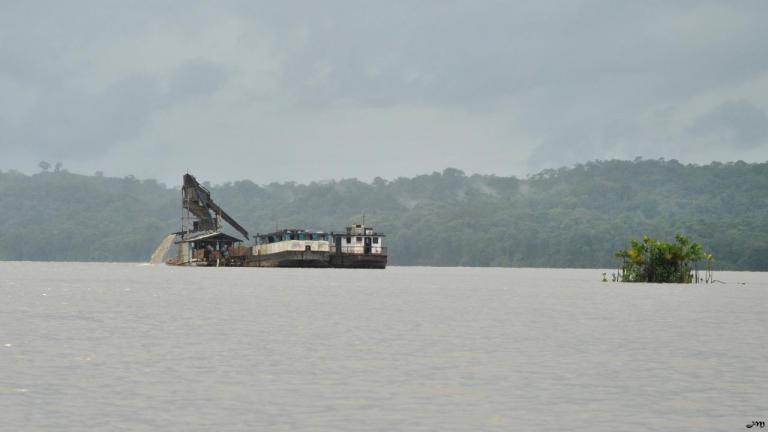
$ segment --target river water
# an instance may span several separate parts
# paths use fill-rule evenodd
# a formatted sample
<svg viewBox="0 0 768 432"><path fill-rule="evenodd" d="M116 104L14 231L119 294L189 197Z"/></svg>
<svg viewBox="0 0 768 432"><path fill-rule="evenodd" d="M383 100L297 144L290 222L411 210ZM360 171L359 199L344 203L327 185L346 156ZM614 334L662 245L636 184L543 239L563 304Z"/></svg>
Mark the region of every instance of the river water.
<svg viewBox="0 0 768 432"><path fill-rule="evenodd" d="M715 273L724 284L689 286L601 283L601 270L439 268L389 268L385 270L295 269L206 269L128 264L0 262L0 431L486 431L537 430L602 431L744 430L753 421L768 421L768 273Z"/></svg>

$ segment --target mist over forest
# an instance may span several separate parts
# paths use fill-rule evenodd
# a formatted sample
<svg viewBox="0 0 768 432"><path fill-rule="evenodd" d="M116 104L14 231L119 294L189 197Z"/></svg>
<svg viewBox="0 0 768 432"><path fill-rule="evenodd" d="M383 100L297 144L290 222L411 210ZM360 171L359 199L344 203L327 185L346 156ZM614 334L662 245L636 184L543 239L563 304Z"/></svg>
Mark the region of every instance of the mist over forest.
<svg viewBox="0 0 768 432"><path fill-rule="evenodd" d="M717 270L768 270L768 163L714 162L708 165L681 164L675 160L599 161L543 171L526 178L468 175L454 168L415 177L386 180L378 177L370 183L349 179L301 184L290 182L259 185L247 180L208 186L215 201L253 234L291 227L333 231L363 220L386 234L390 264L432 266L503 266L526 267L612 268L618 263L613 253L643 234L663 239L682 232L714 254ZM13 170L0 173L0 260L113 261L145 262L163 236L180 229L180 191L151 179L119 178L71 173L60 167L41 166L42 172L30 176ZM206 178L206 172L193 172L202 183Z"/></svg>

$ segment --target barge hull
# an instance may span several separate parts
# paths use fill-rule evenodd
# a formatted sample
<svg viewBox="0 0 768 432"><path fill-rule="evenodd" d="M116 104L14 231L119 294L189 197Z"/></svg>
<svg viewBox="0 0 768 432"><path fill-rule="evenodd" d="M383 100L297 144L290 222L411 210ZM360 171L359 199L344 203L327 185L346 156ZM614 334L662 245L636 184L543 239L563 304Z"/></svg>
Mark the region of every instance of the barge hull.
<svg viewBox="0 0 768 432"><path fill-rule="evenodd" d="M269 267L292 268L329 268L329 252L311 251L286 251L270 254L247 256L244 267Z"/></svg>
<svg viewBox="0 0 768 432"><path fill-rule="evenodd" d="M385 255L357 254L345 253L330 254L330 266L334 268L347 268L370 269L385 269L387 264L387 256Z"/></svg>

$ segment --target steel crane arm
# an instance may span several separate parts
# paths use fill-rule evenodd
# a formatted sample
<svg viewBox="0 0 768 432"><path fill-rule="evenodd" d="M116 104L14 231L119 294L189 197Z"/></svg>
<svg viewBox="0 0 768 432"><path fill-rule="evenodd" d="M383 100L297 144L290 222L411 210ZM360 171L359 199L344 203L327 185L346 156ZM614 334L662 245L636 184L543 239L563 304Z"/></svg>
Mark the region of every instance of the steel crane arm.
<svg viewBox="0 0 768 432"><path fill-rule="evenodd" d="M222 209L212 201L210 201L210 207L218 216L222 218L226 221L234 228L238 231L244 236L246 240L249 239L249 235L247 231L238 223L231 217Z"/></svg>
<svg viewBox="0 0 768 432"><path fill-rule="evenodd" d="M212 230L217 228L210 212L212 211L217 215L223 219L239 232L245 236L245 239L249 239L249 235L247 231L211 199L209 191L198 183L194 176L185 173L183 180L183 207L187 209L199 219L200 229Z"/></svg>

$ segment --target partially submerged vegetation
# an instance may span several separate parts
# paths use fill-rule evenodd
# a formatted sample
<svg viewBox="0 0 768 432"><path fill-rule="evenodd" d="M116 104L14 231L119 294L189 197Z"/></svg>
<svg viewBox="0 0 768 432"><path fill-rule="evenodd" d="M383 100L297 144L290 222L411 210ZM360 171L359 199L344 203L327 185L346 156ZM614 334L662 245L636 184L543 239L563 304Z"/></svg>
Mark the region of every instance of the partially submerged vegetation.
<svg viewBox="0 0 768 432"><path fill-rule="evenodd" d="M675 236L675 242L671 243L644 236L641 241L631 240L630 247L615 254L623 260L618 273L618 279L623 282L680 283L712 282L712 267L713 255L704 252L702 248L698 243L692 242L684 235L679 234ZM702 261L706 262L704 277L700 279L698 264Z"/></svg>

